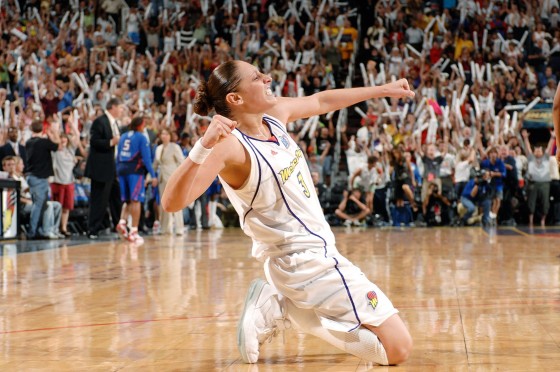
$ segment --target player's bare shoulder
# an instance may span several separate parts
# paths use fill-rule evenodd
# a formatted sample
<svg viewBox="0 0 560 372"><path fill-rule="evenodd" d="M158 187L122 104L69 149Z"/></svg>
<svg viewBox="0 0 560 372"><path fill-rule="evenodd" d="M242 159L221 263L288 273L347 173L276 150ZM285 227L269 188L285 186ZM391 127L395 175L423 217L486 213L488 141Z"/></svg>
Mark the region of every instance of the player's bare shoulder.
<svg viewBox="0 0 560 372"><path fill-rule="evenodd" d="M223 158L226 165L236 165L243 164L247 161L248 155L244 146L242 145L237 137L233 135L229 135L223 140L214 147L214 151L219 152Z"/></svg>
<svg viewBox="0 0 560 372"><path fill-rule="evenodd" d="M224 167L219 174L225 182L227 182L232 188L236 189L242 186L246 181L249 176L251 168L251 159L249 154L245 148L234 135L230 135L215 147L219 147L220 155L223 156Z"/></svg>

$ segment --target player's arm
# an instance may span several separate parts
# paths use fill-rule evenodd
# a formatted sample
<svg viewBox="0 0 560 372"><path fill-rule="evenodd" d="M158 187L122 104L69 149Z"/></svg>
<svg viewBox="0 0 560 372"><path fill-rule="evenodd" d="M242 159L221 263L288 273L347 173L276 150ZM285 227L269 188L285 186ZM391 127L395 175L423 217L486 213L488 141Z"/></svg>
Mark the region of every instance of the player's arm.
<svg viewBox="0 0 560 372"><path fill-rule="evenodd" d="M152 165L152 159L150 147L148 140L142 135L141 140L141 145L140 145L142 160L145 166L152 178L153 179L157 179L157 178L156 174ZM119 142L119 146L120 148L120 144Z"/></svg>
<svg viewBox="0 0 560 372"><path fill-rule="evenodd" d="M555 142L556 142L556 136L555 131L551 131L551 136L548 143L545 151L545 155L550 155Z"/></svg>
<svg viewBox="0 0 560 372"><path fill-rule="evenodd" d="M204 136L199 143L206 149L211 149L210 153L202 164L195 163L190 156L174 171L167 184L161 199L163 208L168 212L176 212L190 204L206 191L219 173L229 185L235 188L242 186L248 175L248 169L243 167L247 164L246 152L241 144L231 133L237 123L219 115L215 115Z"/></svg>
<svg viewBox="0 0 560 372"><path fill-rule="evenodd" d="M554 133L555 133L557 149L560 149L560 85L559 83L554 97L552 115L553 122L554 128ZM557 156L560 157L560 151L557 150Z"/></svg>
<svg viewBox="0 0 560 372"><path fill-rule="evenodd" d="M407 79L400 79L400 80L380 86L370 87L363 87L344 89L336 89L323 91L306 97L291 98L287 97L278 97L276 106L269 113L286 123L300 119L335 111L372 98L391 97L399 98L408 97L413 98L415 93L410 90Z"/></svg>

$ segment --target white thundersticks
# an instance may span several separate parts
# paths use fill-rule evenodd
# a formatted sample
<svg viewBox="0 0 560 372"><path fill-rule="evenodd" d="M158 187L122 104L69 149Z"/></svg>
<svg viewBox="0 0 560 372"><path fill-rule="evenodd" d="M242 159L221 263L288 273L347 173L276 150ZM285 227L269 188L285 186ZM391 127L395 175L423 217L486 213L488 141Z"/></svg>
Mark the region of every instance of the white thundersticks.
<svg viewBox="0 0 560 372"><path fill-rule="evenodd" d="M283 330L290 327L289 321L285 320L282 314L281 308L275 293L271 286L262 279L255 279L251 284L245 302L243 312L239 321L237 333L238 348L245 363L256 363L259 356L259 349L262 344L276 335L279 330Z"/></svg>

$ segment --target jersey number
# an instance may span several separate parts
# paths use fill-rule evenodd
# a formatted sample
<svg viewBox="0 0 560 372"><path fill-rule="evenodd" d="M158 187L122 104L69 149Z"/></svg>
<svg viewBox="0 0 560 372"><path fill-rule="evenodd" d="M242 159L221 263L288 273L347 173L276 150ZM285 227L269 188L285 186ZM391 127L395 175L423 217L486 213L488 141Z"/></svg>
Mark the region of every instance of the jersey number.
<svg viewBox="0 0 560 372"><path fill-rule="evenodd" d="M130 140L128 139L126 139L123 144L122 152L123 151L129 151L130 147Z"/></svg>
<svg viewBox="0 0 560 372"><path fill-rule="evenodd" d="M299 184L302 186L304 195L308 198L310 198L310 193L308 188L304 180L303 176L301 172L298 172L297 177Z"/></svg>

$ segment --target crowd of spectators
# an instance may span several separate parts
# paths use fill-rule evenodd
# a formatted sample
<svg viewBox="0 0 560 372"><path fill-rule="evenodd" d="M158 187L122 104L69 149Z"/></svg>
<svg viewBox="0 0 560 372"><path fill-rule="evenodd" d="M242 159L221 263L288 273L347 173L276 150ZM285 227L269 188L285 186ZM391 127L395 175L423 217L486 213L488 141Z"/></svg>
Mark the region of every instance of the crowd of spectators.
<svg viewBox="0 0 560 372"><path fill-rule="evenodd" d="M125 111L117 122L119 132L125 132L133 117L145 117L145 128L160 175L160 186L208 126L210 118L193 115L192 104L198 84L220 63L234 58L255 64L273 78L272 89L278 95L294 97L349 85L379 85L396 78L407 78L416 95L414 101L372 100L348 110L347 115L336 113L288 124L289 131L304 150L329 222L350 225L442 225L552 223L560 222L560 191L558 169L554 156L554 139L548 129L522 131L525 115L534 104L554 98L560 62L560 38L558 1L491 1L483 0L401 1L265 0L137 1L31 1L5 0L0 7L0 122L0 155L5 172L25 183L24 172L29 176L29 143L38 124L59 150L54 151L50 196L51 212L43 205L41 215L53 215L43 222L31 212L29 232L50 238L80 231L75 209L88 209L91 183L85 174L93 121L105 113L110 99L119 98ZM238 224L217 180L210 190L180 215L168 216L158 208L159 190L148 182L139 229L182 233L182 221L191 227L210 228ZM121 210L111 203L112 212L105 215L104 227L115 228ZM163 151L171 142L174 155L168 166L160 162L171 154ZM11 162L23 164L17 172Z"/></svg>
<svg viewBox="0 0 560 372"><path fill-rule="evenodd" d="M381 84L389 79L406 77L417 95L413 103L382 100L368 102L367 110L360 110L362 126L355 134L346 129L350 176L349 188L361 187L366 193L375 187L374 196L379 200L372 212L382 215L387 211L394 224L461 225L480 223L486 225L547 224L560 222L558 166L554 157L555 143L551 117L552 100L555 95L560 64L560 33L557 1L459 1L390 1L368 2L369 11L363 11L361 47L357 60L360 65L362 81L365 85ZM536 106L544 115L542 127L525 130L526 118ZM356 185L354 180L362 173L368 174L368 163L376 163L377 174L367 182Z"/></svg>

